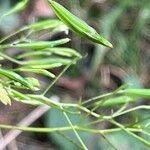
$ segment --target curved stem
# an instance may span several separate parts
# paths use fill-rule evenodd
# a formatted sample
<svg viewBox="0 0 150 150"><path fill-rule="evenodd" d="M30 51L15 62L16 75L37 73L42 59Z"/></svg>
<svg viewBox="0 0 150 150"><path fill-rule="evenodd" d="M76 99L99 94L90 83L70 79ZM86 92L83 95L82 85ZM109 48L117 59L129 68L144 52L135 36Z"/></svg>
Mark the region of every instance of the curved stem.
<svg viewBox="0 0 150 150"><path fill-rule="evenodd" d="M145 109L150 110L150 106L146 105L141 105L143 106L139 106L126 110L116 114L112 115L112 118L119 117L117 116L123 115L127 113L141 109Z"/></svg>
<svg viewBox="0 0 150 150"><path fill-rule="evenodd" d="M1 56L10 61L17 64L22 65L23 65L23 62L17 60L13 58L8 56L9 55L5 55L5 54L0 52L0 56Z"/></svg>
<svg viewBox="0 0 150 150"><path fill-rule="evenodd" d="M107 98L115 95L122 94L126 91L122 90L119 90L121 91L112 92L100 95L87 100L82 103L82 105L88 105L92 103L97 102L97 99Z"/></svg>
<svg viewBox="0 0 150 150"><path fill-rule="evenodd" d="M109 120L110 122L118 127L123 130L127 133L135 138L147 146L150 147L150 142L146 141L146 140L140 137L134 133L132 131L128 130L129 129L125 127L121 124L112 119L113 120ZM142 129L139 129L140 132L142 132Z"/></svg>

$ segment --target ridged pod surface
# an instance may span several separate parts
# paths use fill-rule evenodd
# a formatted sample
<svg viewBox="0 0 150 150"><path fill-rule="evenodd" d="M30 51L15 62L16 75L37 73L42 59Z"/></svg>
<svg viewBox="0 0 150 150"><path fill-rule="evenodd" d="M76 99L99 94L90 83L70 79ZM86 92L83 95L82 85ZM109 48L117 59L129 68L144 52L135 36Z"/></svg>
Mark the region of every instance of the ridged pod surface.
<svg viewBox="0 0 150 150"><path fill-rule="evenodd" d="M100 35L97 33L95 29L91 27L85 22L71 13L65 8L63 6L52 0L48 0L52 7L55 13L69 28L81 36L86 38L96 43L98 43L104 45L104 46L112 48L113 46L110 42L105 39Z"/></svg>

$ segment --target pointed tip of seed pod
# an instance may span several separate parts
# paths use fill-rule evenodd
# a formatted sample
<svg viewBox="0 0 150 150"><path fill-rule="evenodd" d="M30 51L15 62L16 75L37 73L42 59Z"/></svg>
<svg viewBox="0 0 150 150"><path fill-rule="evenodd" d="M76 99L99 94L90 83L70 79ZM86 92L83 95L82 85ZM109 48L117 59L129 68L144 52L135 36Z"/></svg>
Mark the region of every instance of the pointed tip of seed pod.
<svg viewBox="0 0 150 150"><path fill-rule="evenodd" d="M113 45L107 40L103 38L101 38L101 44L107 47L112 48L113 48Z"/></svg>
<svg viewBox="0 0 150 150"><path fill-rule="evenodd" d="M67 42L70 42L72 40L69 38L65 38Z"/></svg>
<svg viewBox="0 0 150 150"><path fill-rule="evenodd" d="M113 48L113 45L109 42L107 46L110 48Z"/></svg>

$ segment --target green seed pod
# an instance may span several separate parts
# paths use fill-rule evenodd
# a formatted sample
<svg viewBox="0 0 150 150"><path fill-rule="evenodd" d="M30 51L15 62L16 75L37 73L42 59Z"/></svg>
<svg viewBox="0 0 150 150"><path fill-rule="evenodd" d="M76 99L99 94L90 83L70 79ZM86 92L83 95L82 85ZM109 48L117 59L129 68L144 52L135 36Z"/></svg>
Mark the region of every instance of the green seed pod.
<svg viewBox="0 0 150 150"><path fill-rule="evenodd" d="M3 75L8 78L18 82L27 87L31 89L33 89L33 86L24 78L18 74L9 70L7 70L0 68L0 74Z"/></svg>
<svg viewBox="0 0 150 150"><path fill-rule="evenodd" d="M25 57L29 57L32 56L30 57L35 56L51 56L52 53L49 51L26 51L28 52L18 55L17 58L20 59Z"/></svg>
<svg viewBox="0 0 150 150"><path fill-rule="evenodd" d="M32 66L36 65L34 66L39 65L43 65L44 67L44 65L60 63L60 64L67 65L71 63L72 62L71 59L64 58L54 57L52 58L38 59L34 60L26 61L23 62L24 65L31 65L29 66L34 65Z"/></svg>
<svg viewBox="0 0 150 150"><path fill-rule="evenodd" d="M53 47L55 48L51 48L41 49L43 50L39 49L39 51L28 51L25 53L21 54L18 56L16 57L20 59L21 58L33 56L51 56L52 54L56 54L62 56L71 57L75 56L76 57L81 58L83 57L79 54L81 53L79 53L73 49L64 47Z"/></svg>
<svg viewBox="0 0 150 150"><path fill-rule="evenodd" d="M52 29L62 25L64 25L64 23L59 20L53 19L51 20L47 20L36 22L28 26L28 28L30 28L35 31L38 31L46 29Z"/></svg>
<svg viewBox="0 0 150 150"><path fill-rule="evenodd" d="M83 57L79 54L81 53L79 53L75 50L70 48L62 47L53 47L55 48L51 48L45 49L45 50L58 55L70 57L75 56L79 58L81 58Z"/></svg>
<svg viewBox="0 0 150 150"><path fill-rule="evenodd" d="M65 8L56 2L55 2L52 0L48 0L57 16L72 30L77 33L81 36L86 38L94 42L104 45L104 46L112 48L113 47L112 44L102 37L96 32L96 30L91 27L85 22L77 17L71 13Z"/></svg>
<svg viewBox="0 0 150 150"><path fill-rule="evenodd" d="M127 93L127 95L135 97L141 97L146 98L150 98L150 89L127 89L123 90Z"/></svg>
<svg viewBox="0 0 150 150"><path fill-rule="evenodd" d="M41 74L51 78L55 78L55 75L52 73L44 69L39 69L25 68L21 68L17 69L17 71L24 72L30 72L38 74Z"/></svg>
<svg viewBox="0 0 150 150"><path fill-rule="evenodd" d="M30 68L28 69L51 69L59 67L63 65L62 63L53 63L51 64L47 64L41 65L43 64L39 65L41 64L32 65L34 66L30 65L27 65L20 68L26 69ZM20 69L19 67L17 70Z"/></svg>
<svg viewBox="0 0 150 150"><path fill-rule="evenodd" d="M70 40L69 38L65 38L63 39L52 41L33 41L29 43L25 43L13 44L4 45L0 45L0 47L4 49L9 48L25 48L36 49L40 49L49 48L64 44L70 41Z"/></svg>

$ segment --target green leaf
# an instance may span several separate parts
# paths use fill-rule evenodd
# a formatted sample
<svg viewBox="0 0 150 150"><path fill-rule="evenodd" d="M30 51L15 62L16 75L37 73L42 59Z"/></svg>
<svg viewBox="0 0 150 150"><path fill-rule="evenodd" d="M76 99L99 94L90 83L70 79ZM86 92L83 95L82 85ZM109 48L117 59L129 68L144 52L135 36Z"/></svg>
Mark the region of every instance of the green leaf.
<svg viewBox="0 0 150 150"><path fill-rule="evenodd" d="M7 105L7 104L11 105L11 100L8 95L8 93L5 88L4 88L2 84L0 84L0 100L3 104Z"/></svg>
<svg viewBox="0 0 150 150"><path fill-rule="evenodd" d="M52 0L48 0L57 16L72 30L81 36L86 38L94 42L101 44L105 46L113 48L112 44L102 37L96 32L96 30L91 27L85 22L77 17L71 13L65 8L56 2L55 2Z"/></svg>

